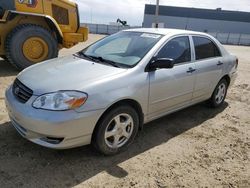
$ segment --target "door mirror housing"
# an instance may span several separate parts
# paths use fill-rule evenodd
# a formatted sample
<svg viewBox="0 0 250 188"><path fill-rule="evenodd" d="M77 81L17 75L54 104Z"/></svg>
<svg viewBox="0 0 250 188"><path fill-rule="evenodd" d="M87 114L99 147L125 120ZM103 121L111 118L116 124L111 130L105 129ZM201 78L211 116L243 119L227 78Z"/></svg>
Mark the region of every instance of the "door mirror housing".
<svg viewBox="0 0 250 188"><path fill-rule="evenodd" d="M148 66L146 70L148 71L146 72L154 71L158 69L172 69L174 66L174 60L169 58L156 58L155 60L154 58Z"/></svg>

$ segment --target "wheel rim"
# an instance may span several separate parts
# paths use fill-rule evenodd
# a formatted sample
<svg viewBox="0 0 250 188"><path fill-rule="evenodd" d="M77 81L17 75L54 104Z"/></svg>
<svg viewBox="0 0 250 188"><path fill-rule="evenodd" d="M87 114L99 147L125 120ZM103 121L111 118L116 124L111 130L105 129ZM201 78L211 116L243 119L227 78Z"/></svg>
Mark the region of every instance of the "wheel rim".
<svg viewBox="0 0 250 188"><path fill-rule="evenodd" d="M224 99L226 94L226 87L225 83L223 83L219 85L217 89L216 95L215 96L215 100L217 104L221 104L219 103L223 102Z"/></svg>
<svg viewBox="0 0 250 188"><path fill-rule="evenodd" d="M23 53L26 58L30 61L36 63L40 62L47 59L49 51L48 45L42 38L36 37L31 37L24 42L23 47Z"/></svg>
<svg viewBox="0 0 250 188"><path fill-rule="evenodd" d="M109 122L109 123L105 131L105 136L104 134L105 140L105 142L109 147L114 149L119 148L123 146L127 143L130 138L132 134L134 129L134 125L133 118L128 114L120 114L116 116Z"/></svg>

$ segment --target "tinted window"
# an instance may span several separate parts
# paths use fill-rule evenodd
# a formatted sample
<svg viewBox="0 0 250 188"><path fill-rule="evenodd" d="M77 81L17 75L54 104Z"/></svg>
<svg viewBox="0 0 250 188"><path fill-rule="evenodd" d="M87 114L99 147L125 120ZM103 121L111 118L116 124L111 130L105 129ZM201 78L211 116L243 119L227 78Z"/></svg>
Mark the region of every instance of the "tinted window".
<svg viewBox="0 0 250 188"><path fill-rule="evenodd" d="M193 37L195 47L196 59L197 60L204 59L208 58L221 56L221 54L217 46L210 40L206 38L202 37Z"/></svg>
<svg viewBox="0 0 250 188"><path fill-rule="evenodd" d="M174 60L175 64L180 63L187 62L191 61L191 54L189 38L187 37L178 37L169 41L160 51L157 56L159 58L169 58Z"/></svg>

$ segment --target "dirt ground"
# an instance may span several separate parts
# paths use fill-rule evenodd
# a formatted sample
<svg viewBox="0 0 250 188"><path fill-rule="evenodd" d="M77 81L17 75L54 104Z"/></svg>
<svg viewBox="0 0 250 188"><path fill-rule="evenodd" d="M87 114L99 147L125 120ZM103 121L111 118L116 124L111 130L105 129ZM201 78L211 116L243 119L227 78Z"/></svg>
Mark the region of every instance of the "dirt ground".
<svg viewBox="0 0 250 188"><path fill-rule="evenodd" d="M38 146L22 138L11 126L5 109L4 98L4 91L15 78L18 73L13 67L0 59L0 187L80 187L160 187L239 187L250 188L250 47L225 46L229 51L239 57L239 76L234 86L230 89L224 106L216 110L208 108L205 104L200 104L162 118L146 125L128 151L112 157L104 157L92 150L90 146L62 151L55 151ZM75 52L84 47L86 43L69 50L63 50L60 55L65 55ZM88 44L102 37L98 35L91 35Z"/></svg>

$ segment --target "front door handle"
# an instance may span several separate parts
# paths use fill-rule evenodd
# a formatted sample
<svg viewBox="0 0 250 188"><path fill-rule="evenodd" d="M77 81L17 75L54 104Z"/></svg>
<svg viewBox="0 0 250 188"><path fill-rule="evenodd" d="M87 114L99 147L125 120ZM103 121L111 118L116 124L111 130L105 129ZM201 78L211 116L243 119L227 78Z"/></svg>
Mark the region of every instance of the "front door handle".
<svg viewBox="0 0 250 188"><path fill-rule="evenodd" d="M217 66L219 66L223 65L223 62L219 61L217 64Z"/></svg>
<svg viewBox="0 0 250 188"><path fill-rule="evenodd" d="M187 72L188 73L192 73L196 71L197 70L190 67Z"/></svg>

